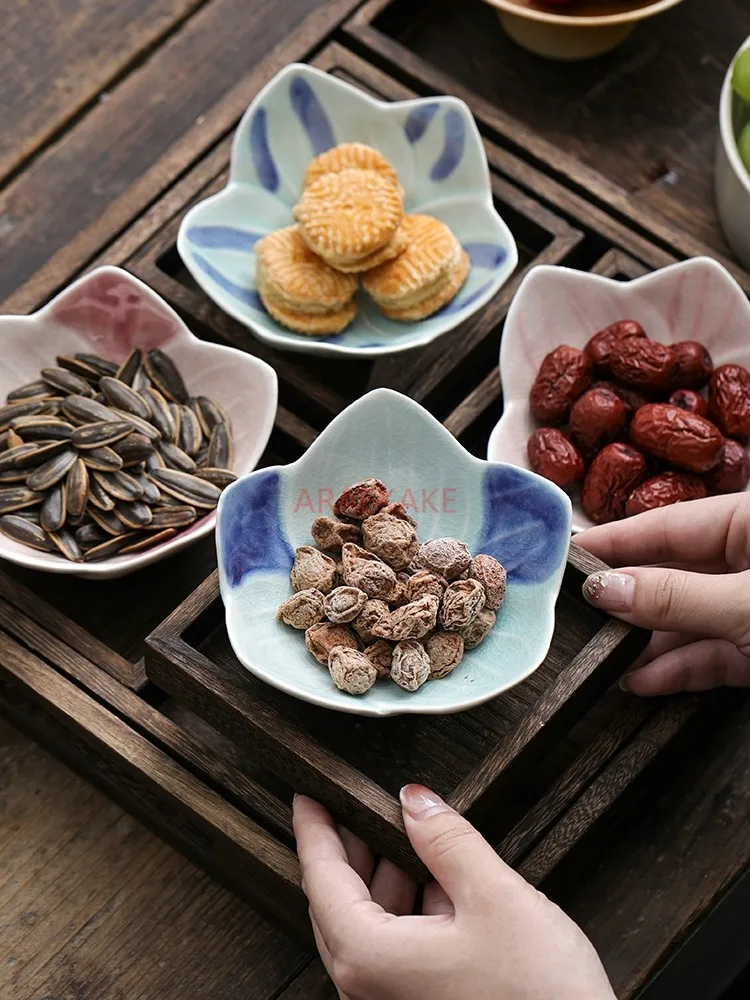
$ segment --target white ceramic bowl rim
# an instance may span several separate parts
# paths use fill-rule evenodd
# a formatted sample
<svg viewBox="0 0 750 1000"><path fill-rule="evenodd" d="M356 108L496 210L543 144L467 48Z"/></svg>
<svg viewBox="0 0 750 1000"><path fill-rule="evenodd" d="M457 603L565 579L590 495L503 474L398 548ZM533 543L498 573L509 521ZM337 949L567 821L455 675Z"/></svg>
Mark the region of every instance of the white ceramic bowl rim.
<svg viewBox="0 0 750 1000"><path fill-rule="evenodd" d="M750 48L750 37L748 37L733 58L726 74L722 88L720 102L719 125L722 144L734 172L747 193L750 197L750 172L745 166L740 156L735 133L732 113L734 94L732 83L733 71L736 60L741 53Z"/></svg>
<svg viewBox="0 0 750 1000"><path fill-rule="evenodd" d="M555 13L550 9L549 11L519 6L514 0L485 0L491 5L508 13L531 20L570 27L591 28L636 22L656 15L682 2L682 0L658 0L649 6L607 15L595 15L591 16Z"/></svg>

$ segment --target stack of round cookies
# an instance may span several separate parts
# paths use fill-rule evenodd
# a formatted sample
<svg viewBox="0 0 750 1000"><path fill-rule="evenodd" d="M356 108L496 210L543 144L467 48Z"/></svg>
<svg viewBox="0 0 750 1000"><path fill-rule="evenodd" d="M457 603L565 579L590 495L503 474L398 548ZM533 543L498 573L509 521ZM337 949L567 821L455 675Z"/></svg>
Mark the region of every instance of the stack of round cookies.
<svg viewBox="0 0 750 1000"><path fill-rule="evenodd" d="M293 331L313 335L340 333L357 314L356 294L361 273L362 284L387 317L404 321L422 320L440 309L454 297L466 279L470 260L447 225L428 215L403 215L403 192L394 168L379 151L360 143L341 144L316 157L307 168L302 196L293 211L297 224L268 234L255 245L258 292L271 317Z"/></svg>

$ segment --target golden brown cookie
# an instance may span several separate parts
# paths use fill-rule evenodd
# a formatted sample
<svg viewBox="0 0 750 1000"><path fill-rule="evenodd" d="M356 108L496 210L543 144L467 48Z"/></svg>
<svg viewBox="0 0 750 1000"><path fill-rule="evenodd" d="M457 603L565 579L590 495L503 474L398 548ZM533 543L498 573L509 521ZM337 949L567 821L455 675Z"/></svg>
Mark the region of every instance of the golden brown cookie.
<svg viewBox="0 0 750 1000"><path fill-rule="evenodd" d="M354 264L385 246L393 237L403 217L403 204L401 194L390 181L375 171L348 168L336 173L326 173L307 188L293 211L303 238L313 252L326 259L335 259L342 265Z"/></svg>
<svg viewBox="0 0 750 1000"><path fill-rule="evenodd" d="M418 321L431 316L453 299L465 282L470 268L470 261L467 253L461 248L458 262L453 268L425 298L413 305L403 308L394 308L380 307L383 313L390 318L399 321Z"/></svg>
<svg viewBox="0 0 750 1000"><path fill-rule="evenodd" d="M330 266L344 273L359 273L370 269L395 258L408 247L408 238L403 226L399 226L391 240L382 248L354 263L343 263L337 258L327 258Z"/></svg>
<svg viewBox="0 0 750 1000"><path fill-rule="evenodd" d="M260 297L265 307L274 320L292 331L312 336L319 336L340 333L352 322L358 312L358 303L354 297L342 308L326 313L309 313L291 309L270 294L261 280L257 286Z"/></svg>
<svg viewBox="0 0 750 1000"><path fill-rule="evenodd" d="M335 270L313 253L302 238L297 226L292 225L268 234L256 243L255 249L258 284L263 283L265 294L272 296L280 307L307 313L325 314L341 309L349 303L357 288L357 279Z"/></svg>
<svg viewBox="0 0 750 1000"><path fill-rule="evenodd" d="M395 169L383 154L368 145L357 142L340 144L319 155L309 163L305 174L303 187L308 187L326 173L338 173L345 169L363 169L376 171L400 189L398 177Z"/></svg>
<svg viewBox="0 0 750 1000"><path fill-rule="evenodd" d="M403 219L402 227L406 232L409 244L406 250L394 260L380 265L362 275L362 284L382 309L405 309L416 305L437 290L442 280L457 268L461 255L460 244L446 224L428 215L408 215Z"/></svg>

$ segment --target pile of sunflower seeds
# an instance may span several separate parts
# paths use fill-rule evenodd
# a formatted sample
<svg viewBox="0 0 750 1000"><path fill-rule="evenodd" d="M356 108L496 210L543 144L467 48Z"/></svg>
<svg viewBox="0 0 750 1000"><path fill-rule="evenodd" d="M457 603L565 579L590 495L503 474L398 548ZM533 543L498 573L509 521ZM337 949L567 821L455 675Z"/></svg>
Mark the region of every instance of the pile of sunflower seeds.
<svg viewBox="0 0 750 1000"><path fill-rule="evenodd" d="M57 357L57 365L42 369L38 380L11 391L0 411L0 531L14 540L41 551L60 554L72 562L93 561L142 551L173 537L216 506L222 490L237 477L231 471L233 448L229 417L219 404L204 396L190 397L180 374L170 357L161 350L135 351L120 365L97 355L84 353Z"/></svg>

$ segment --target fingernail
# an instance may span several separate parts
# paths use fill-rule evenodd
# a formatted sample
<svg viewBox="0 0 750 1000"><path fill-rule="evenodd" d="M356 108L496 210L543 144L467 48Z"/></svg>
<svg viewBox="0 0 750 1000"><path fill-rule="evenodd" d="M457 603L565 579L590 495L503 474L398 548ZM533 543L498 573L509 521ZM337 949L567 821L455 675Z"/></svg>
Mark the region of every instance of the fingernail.
<svg viewBox="0 0 750 1000"><path fill-rule="evenodd" d="M412 819L422 820L441 812L450 811L450 807L435 793L423 786L410 783L402 788L400 794L401 803L404 810Z"/></svg>
<svg viewBox="0 0 750 1000"><path fill-rule="evenodd" d="M630 693L629 681L630 674L629 673L622 676L619 681L619 687L623 692Z"/></svg>
<svg viewBox="0 0 750 1000"><path fill-rule="evenodd" d="M589 576L583 584L583 594L588 602L607 611L620 612L632 611L635 586L635 579L631 574L614 572L601 572Z"/></svg>

